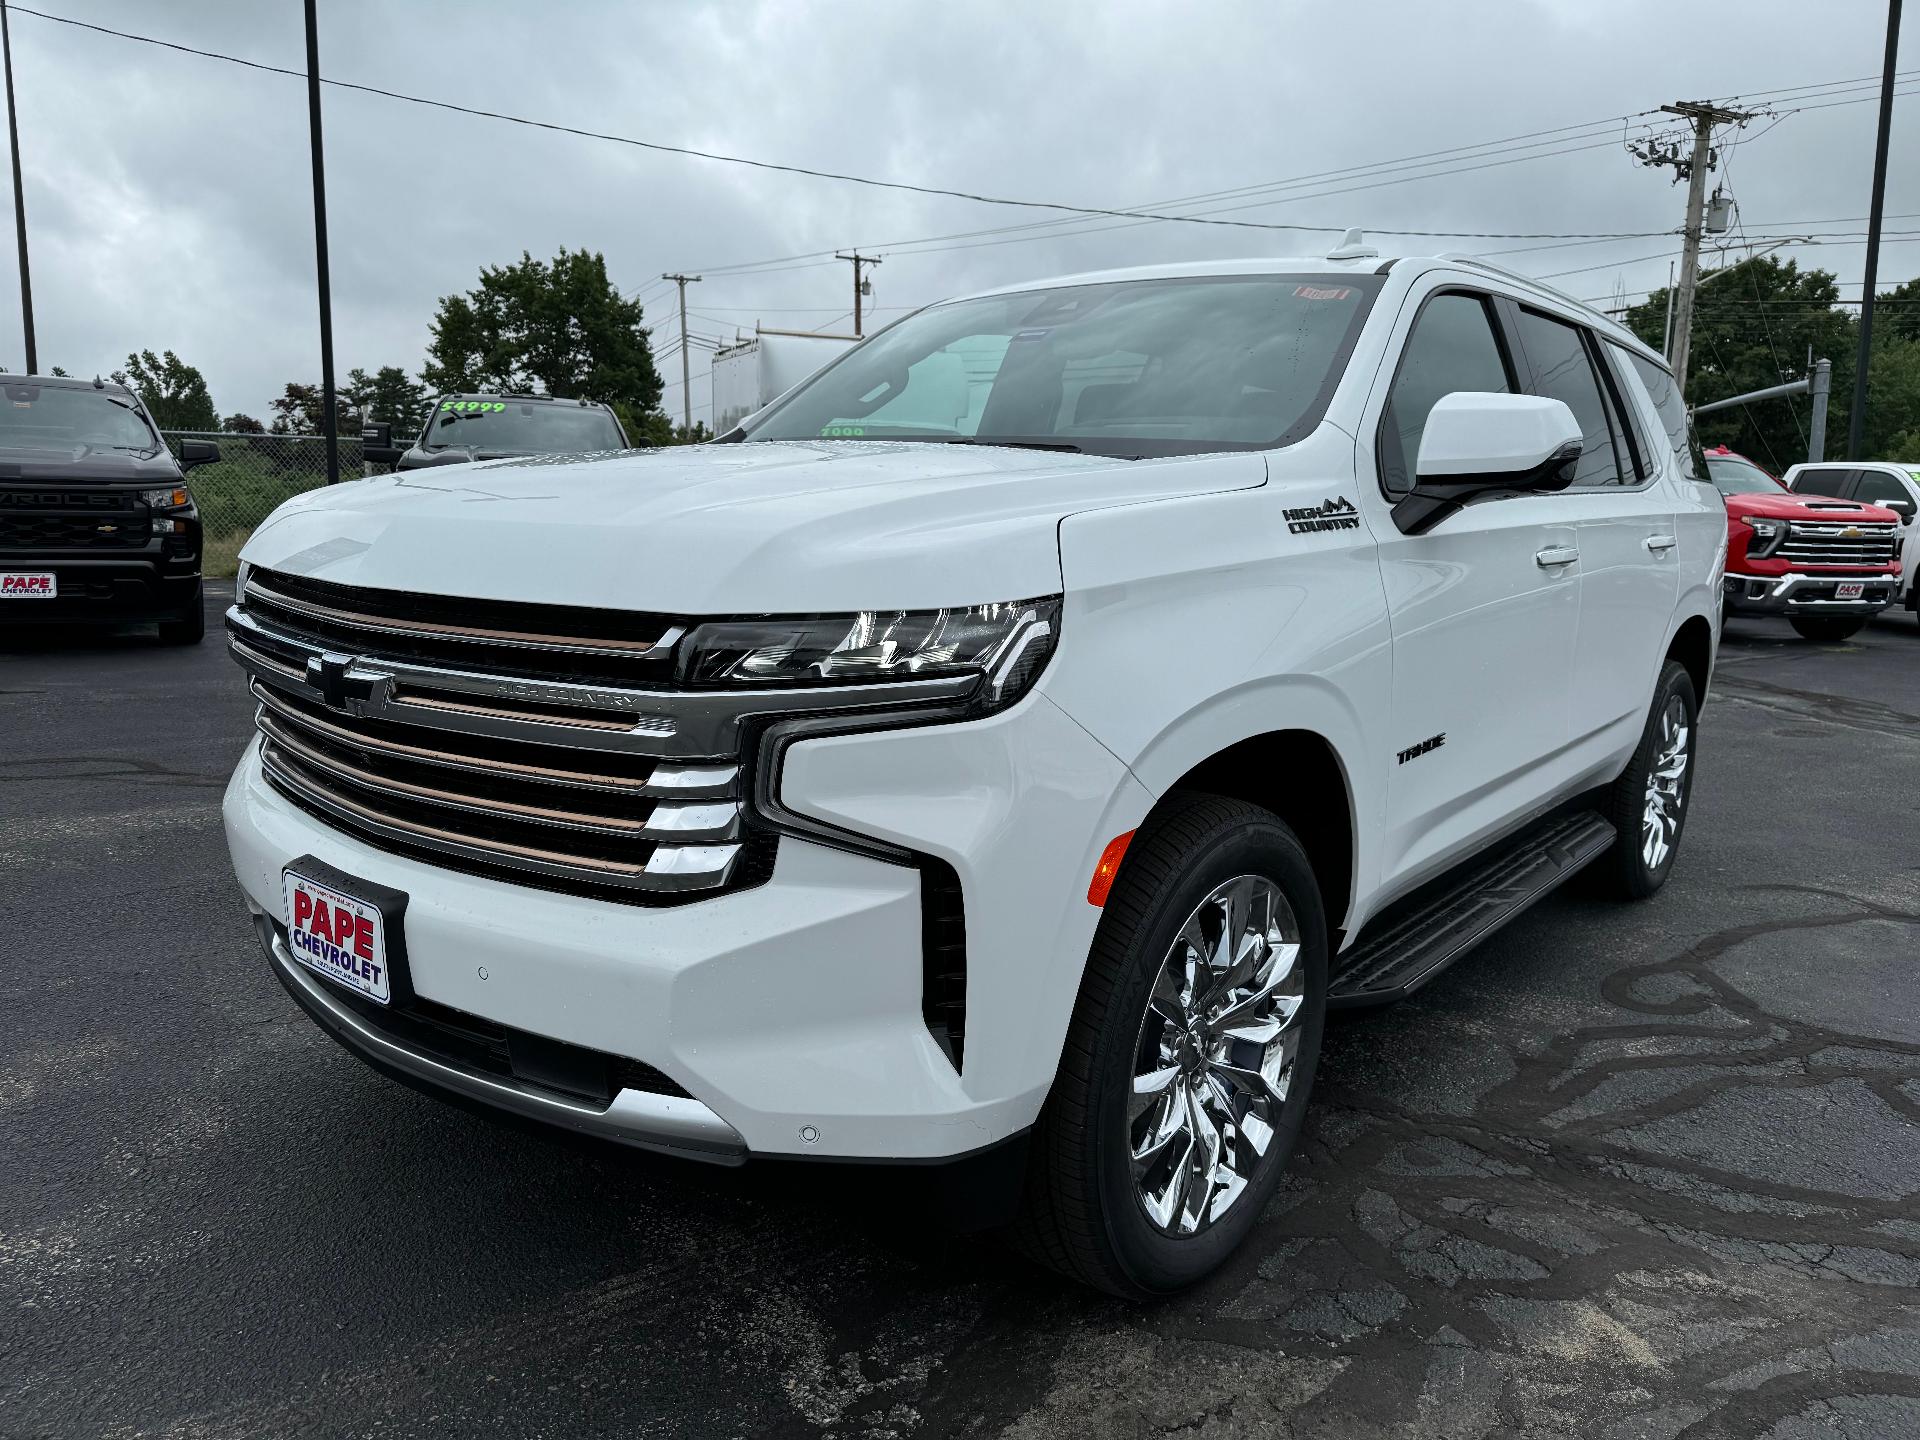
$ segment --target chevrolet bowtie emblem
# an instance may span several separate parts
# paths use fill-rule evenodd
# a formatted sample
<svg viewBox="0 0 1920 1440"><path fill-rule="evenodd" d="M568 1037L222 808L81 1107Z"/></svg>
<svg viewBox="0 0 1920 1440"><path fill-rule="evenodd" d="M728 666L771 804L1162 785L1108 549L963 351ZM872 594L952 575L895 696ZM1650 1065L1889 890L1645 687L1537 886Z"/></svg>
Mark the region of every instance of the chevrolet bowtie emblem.
<svg viewBox="0 0 1920 1440"><path fill-rule="evenodd" d="M1848 526L1840 532L1844 538L1859 538L1863 532L1856 526Z"/></svg>
<svg viewBox="0 0 1920 1440"><path fill-rule="evenodd" d="M328 707L345 711L350 699L363 701L372 698L373 677L349 675L358 657L335 652L326 652L308 658L305 679L309 688L317 692Z"/></svg>

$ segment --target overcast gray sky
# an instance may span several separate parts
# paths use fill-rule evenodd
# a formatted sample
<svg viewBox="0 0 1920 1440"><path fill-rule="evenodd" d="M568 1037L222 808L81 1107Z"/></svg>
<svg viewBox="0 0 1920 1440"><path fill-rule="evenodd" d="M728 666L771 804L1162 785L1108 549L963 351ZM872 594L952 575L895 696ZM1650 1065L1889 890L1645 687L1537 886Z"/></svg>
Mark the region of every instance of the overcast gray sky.
<svg viewBox="0 0 1920 1440"><path fill-rule="evenodd" d="M1730 96L1878 76L1885 0L1357 0L1334 5L1063 0L528 3L320 0L323 75L663 143L991 194L1121 208L1317 175L1619 117L1678 99ZM694 328L710 338L754 326L846 328L849 267L828 259L729 275L721 267L859 245L888 257L873 279L881 316L956 292L1074 270L1178 258L1313 253L1336 236L1090 219L912 249L901 241L1052 221L1058 216L779 174L550 133L329 88L325 116L337 365L419 367L437 296L472 287L481 266L577 246L603 251L621 288L646 295L658 345L674 327L666 269L708 274L690 293ZM286 380L319 378L305 93L301 81L58 25L15 10L12 26L41 364L84 374L113 369L132 348L172 349L205 371L217 406L261 416ZM1516 147L1186 206L1243 205L1231 217L1298 224L1567 234L1664 231L1680 224L1685 189L1626 155L1620 121ZM1723 170L1750 231L1840 231L1819 247L1785 252L1859 285L1876 108L1862 89L1786 102L1800 112L1752 125ZM300 0L28 0L48 12L298 69L305 64ZM1664 284L1677 238L1593 242L1380 237L1383 250L1513 250L1502 261L1592 298ZM1894 117L1888 230L1913 232L1882 250L1882 288L1920 272L1920 26L1909 19L1901 69L1918 72ZM0 365L20 369L18 292L0 280ZM694 355L696 415L707 410L702 350ZM661 364L678 412L678 358Z"/></svg>

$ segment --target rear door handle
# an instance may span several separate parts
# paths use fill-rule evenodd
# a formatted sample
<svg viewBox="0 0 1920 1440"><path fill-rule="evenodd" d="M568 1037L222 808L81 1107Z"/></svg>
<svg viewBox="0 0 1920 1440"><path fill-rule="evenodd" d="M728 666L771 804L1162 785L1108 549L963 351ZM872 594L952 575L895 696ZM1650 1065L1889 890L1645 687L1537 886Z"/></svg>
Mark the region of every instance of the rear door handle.
<svg viewBox="0 0 1920 1440"><path fill-rule="evenodd" d="M1542 568L1552 568L1574 563L1579 557L1579 549L1574 546L1552 546L1538 551L1535 558L1538 566Z"/></svg>
<svg viewBox="0 0 1920 1440"><path fill-rule="evenodd" d="M1673 535L1657 534L1646 537L1645 544L1648 550L1655 553L1660 553L1671 549L1677 544L1677 538Z"/></svg>

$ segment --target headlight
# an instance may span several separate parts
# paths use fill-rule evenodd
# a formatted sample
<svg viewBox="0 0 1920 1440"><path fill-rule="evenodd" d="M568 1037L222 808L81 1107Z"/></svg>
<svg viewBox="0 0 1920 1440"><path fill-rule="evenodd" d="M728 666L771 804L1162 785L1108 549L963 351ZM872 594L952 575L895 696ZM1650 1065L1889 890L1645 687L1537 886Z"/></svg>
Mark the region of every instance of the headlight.
<svg viewBox="0 0 1920 1440"><path fill-rule="evenodd" d="M139 496L145 504L156 510L183 510L192 506L192 498L188 489L182 485L164 488L143 490Z"/></svg>
<svg viewBox="0 0 1920 1440"><path fill-rule="evenodd" d="M677 677L692 686L754 686L892 682L976 674L986 677L980 698L992 709L1010 704L1028 689L1051 653L1058 631L1059 601L1055 598L916 612L873 611L847 615L769 618L702 623L694 628L678 648Z"/></svg>
<svg viewBox="0 0 1920 1440"><path fill-rule="evenodd" d="M249 562L242 560L237 562L235 586L235 593L238 598L244 595L252 566Z"/></svg>
<svg viewBox="0 0 1920 1440"><path fill-rule="evenodd" d="M1764 557L1772 553L1785 538L1789 523L1781 519L1753 516L1741 516L1739 521L1754 530L1754 542L1748 546L1749 556Z"/></svg>

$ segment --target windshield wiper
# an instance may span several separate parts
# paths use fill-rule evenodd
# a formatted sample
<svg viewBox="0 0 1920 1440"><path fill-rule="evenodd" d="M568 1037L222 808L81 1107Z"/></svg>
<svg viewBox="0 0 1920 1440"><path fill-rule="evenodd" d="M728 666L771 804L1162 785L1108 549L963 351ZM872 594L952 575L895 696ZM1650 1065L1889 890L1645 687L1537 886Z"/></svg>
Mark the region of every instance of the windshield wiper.
<svg viewBox="0 0 1920 1440"><path fill-rule="evenodd" d="M999 448L1012 448L1069 453L1085 453L1082 447L1071 442L1047 440L1033 440L1012 438L994 439L962 436L930 440L925 443L981 446Z"/></svg>

